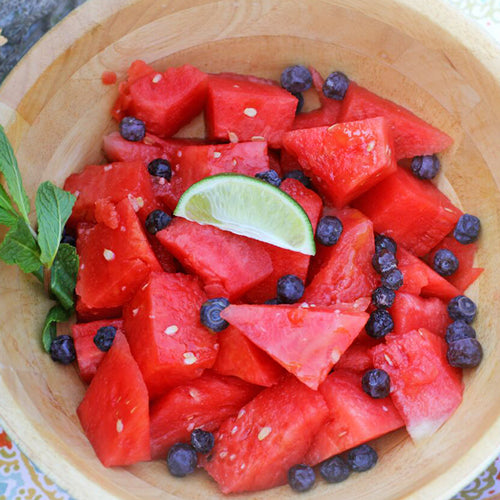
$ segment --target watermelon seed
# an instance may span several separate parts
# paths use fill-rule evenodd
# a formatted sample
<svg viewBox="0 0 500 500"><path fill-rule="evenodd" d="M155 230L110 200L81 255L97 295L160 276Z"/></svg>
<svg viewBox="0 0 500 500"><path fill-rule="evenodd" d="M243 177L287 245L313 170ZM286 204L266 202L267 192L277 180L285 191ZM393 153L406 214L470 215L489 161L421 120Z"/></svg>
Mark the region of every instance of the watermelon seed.
<svg viewBox="0 0 500 500"><path fill-rule="evenodd" d="M189 389L189 395L194 399L198 399L199 395L199 392L197 390L193 389Z"/></svg>
<svg viewBox="0 0 500 500"><path fill-rule="evenodd" d="M126 231L126 227L125 226L121 226L120 229L121 232L125 232Z"/></svg>
<svg viewBox="0 0 500 500"><path fill-rule="evenodd" d="M168 335L172 335L176 333L179 329L177 325L171 325L165 329L164 332L164 333Z"/></svg>
<svg viewBox="0 0 500 500"><path fill-rule="evenodd" d="M235 454L231 454L233 455L230 455L229 460L234 461L236 459L236 455Z"/></svg>
<svg viewBox="0 0 500 500"><path fill-rule="evenodd" d="M183 153L182 154L182 150L178 150L177 153L177 157L180 157L178 158L182 157Z"/></svg>
<svg viewBox="0 0 500 500"><path fill-rule="evenodd" d="M261 136L252 136L251 139L251 141L264 141L265 139L265 137Z"/></svg>
<svg viewBox="0 0 500 500"><path fill-rule="evenodd" d="M112 251L108 249L104 249L103 253L104 259L108 261L112 261L115 257L115 253Z"/></svg>
<svg viewBox="0 0 500 500"><path fill-rule="evenodd" d="M191 352L187 352L183 354L184 360L184 364L189 365L193 364L197 361L197 357Z"/></svg>
<svg viewBox="0 0 500 500"><path fill-rule="evenodd" d="M233 435L238 431L238 427L236 426L235 425L231 431L232 436Z"/></svg>
<svg viewBox="0 0 500 500"><path fill-rule="evenodd" d="M152 80L152 83L156 83L155 84L161 81L162 79L162 74L159 73L155 75Z"/></svg>
<svg viewBox="0 0 500 500"><path fill-rule="evenodd" d="M224 451L219 453L219 457L222 459L226 457L228 453L226 452L228 451Z"/></svg>
<svg viewBox="0 0 500 500"><path fill-rule="evenodd" d="M106 172L112 169L113 168L112 165L106 165L103 170Z"/></svg>
<svg viewBox="0 0 500 500"><path fill-rule="evenodd" d="M187 427L187 431L189 432L192 432L195 426L194 422L190 423Z"/></svg>
<svg viewBox="0 0 500 500"><path fill-rule="evenodd" d="M259 442L260 441L262 441L264 439L271 433L272 429L271 427L266 426L261 429L258 435Z"/></svg>
<svg viewBox="0 0 500 500"><path fill-rule="evenodd" d="M83 264L80 265L80 270L83 270L85 267L85 265Z"/></svg>
<svg viewBox="0 0 500 500"><path fill-rule="evenodd" d="M333 363L337 363L339 360L341 356L341 354L338 350L334 349L333 349L330 356L331 360Z"/></svg>
<svg viewBox="0 0 500 500"><path fill-rule="evenodd" d="M394 366L391 358L386 354L384 354L384 357L387 362L390 366Z"/></svg>
<svg viewBox="0 0 500 500"><path fill-rule="evenodd" d="M250 108L245 108L244 113L247 116L252 118L256 116L257 115L257 111L255 108L249 107Z"/></svg>
<svg viewBox="0 0 500 500"><path fill-rule="evenodd" d="M339 438L342 437L347 434L347 431L343 431L339 433L338 436Z"/></svg>
<svg viewBox="0 0 500 500"><path fill-rule="evenodd" d="M237 166L237 161L238 160L234 159L232 161L233 166L237 167L235 166Z"/></svg>
<svg viewBox="0 0 500 500"><path fill-rule="evenodd" d="M132 315L135 316L138 314L139 310L139 308L136 308L132 310Z"/></svg>
<svg viewBox="0 0 500 500"><path fill-rule="evenodd" d="M237 417L237 419L239 419L244 416L246 412L245 409L241 409L238 414Z"/></svg>
<svg viewBox="0 0 500 500"><path fill-rule="evenodd" d="M123 431L124 427L123 423L121 419L118 419L116 423L116 429L118 433L121 433Z"/></svg>
<svg viewBox="0 0 500 500"><path fill-rule="evenodd" d="M218 158L221 157L222 153L217 151L216 150L213 154L214 158Z"/></svg>
<svg viewBox="0 0 500 500"><path fill-rule="evenodd" d="M238 135L233 132L229 131L228 134L229 141L232 143L237 143L239 140Z"/></svg>
<svg viewBox="0 0 500 500"><path fill-rule="evenodd" d="M375 147L375 140L374 142L373 140L369 142L366 149L368 151L366 152L371 152Z"/></svg>
<svg viewBox="0 0 500 500"><path fill-rule="evenodd" d="M241 464L240 468L241 470L245 469L246 465L244 464L245 463Z"/></svg>
<svg viewBox="0 0 500 500"><path fill-rule="evenodd" d="M383 407L382 405L382 410L386 412L388 411L388 408L384 405Z"/></svg>

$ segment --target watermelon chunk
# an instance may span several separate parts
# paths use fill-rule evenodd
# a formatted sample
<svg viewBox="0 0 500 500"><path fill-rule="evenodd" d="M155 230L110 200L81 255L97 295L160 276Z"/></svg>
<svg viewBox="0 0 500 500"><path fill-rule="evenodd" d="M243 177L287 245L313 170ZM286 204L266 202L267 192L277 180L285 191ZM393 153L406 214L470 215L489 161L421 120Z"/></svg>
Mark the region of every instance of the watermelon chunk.
<svg viewBox="0 0 500 500"><path fill-rule="evenodd" d="M373 349L373 359L375 367L385 370L391 377L391 399L402 417L409 433L413 440L417 441L431 435L440 428L458 407L462 399L463 387L460 370L449 365L446 358L447 345L443 339L425 329L421 328L407 333L395 335L391 334L385 337L385 344L381 344Z"/></svg>
<svg viewBox="0 0 500 500"><path fill-rule="evenodd" d="M380 341L369 336L365 332L361 332L358 336L341 357L335 366L335 371L340 370L346 370L363 373L368 370L373 368L373 363L371 351L372 348L380 343Z"/></svg>
<svg viewBox="0 0 500 500"><path fill-rule="evenodd" d="M369 315L364 312L315 307L315 308L298 307L294 305L231 305L221 312L221 317L237 328L254 343L305 384L315 390L359 333L366 323Z"/></svg>
<svg viewBox="0 0 500 500"><path fill-rule="evenodd" d="M393 146L388 124L385 119L380 117L365 120L307 129L290 131L283 136L283 146L291 154L296 157L306 173L314 178L318 187L337 208L341 208L382 180L396 171L396 164L393 153Z"/></svg>
<svg viewBox="0 0 500 500"><path fill-rule="evenodd" d="M100 461L107 467L128 465L151 459L150 441L149 406L148 393L140 371L131 353L125 337L118 331L111 348L106 354L88 388L82 401L76 410L84 432L94 449Z"/></svg>
<svg viewBox="0 0 500 500"><path fill-rule="evenodd" d="M286 372L282 367L267 354L253 343L242 333L236 328L230 325L225 331L218 336L219 348L218 354L213 369L218 374L235 376L250 383L267 387L277 384Z"/></svg>
<svg viewBox="0 0 500 500"><path fill-rule="evenodd" d="M349 209L344 209L340 211L326 211L325 214L338 216L343 224L343 232L337 244L329 247L318 244L316 257L311 261L310 276L310 282L304 293L303 300L312 304L326 306L340 302L352 302L361 297L370 296L379 279L373 268L371 261L374 253L374 235L371 221L357 210Z"/></svg>
<svg viewBox="0 0 500 500"><path fill-rule="evenodd" d="M202 225L180 218L174 218L170 225L156 234L159 241L184 267L198 275L204 283L204 288L209 298L220 297L225 297L232 301L240 297L248 290L271 274L272 270L272 263L270 257L258 241L228 232L209 225Z"/></svg>
<svg viewBox="0 0 500 500"><path fill-rule="evenodd" d="M146 280L151 271L160 271L161 267L152 250L142 227L133 208L127 198L116 204L116 211L120 219L120 224L118 228L112 229L105 224L100 223L94 226L84 224L78 226L77 249L80 259L80 265L76 287L76 292L87 309L108 309L119 308L132 297L135 292Z"/></svg>
<svg viewBox="0 0 500 500"><path fill-rule="evenodd" d="M375 231L382 233L395 239L400 244L415 255L420 256L425 255L451 231L462 214L438 188L429 181L419 180L405 169L398 167L397 171L379 183L352 203L357 208L372 220Z"/></svg>
<svg viewBox="0 0 500 500"><path fill-rule="evenodd" d="M389 123L394 138L395 154L397 160L422 155L430 155L444 150L452 145L453 139L445 133L421 119L407 109L377 95L351 81L344 99L341 111L338 118L338 122L347 122L382 116L386 118Z"/></svg>
<svg viewBox="0 0 500 500"><path fill-rule="evenodd" d="M313 466L333 456L390 432L403 427L404 423L390 398L374 399L363 391L361 383L362 374L336 369L320 386L318 390L325 399L329 410L329 418L322 426L316 436L305 458L305 463Z"/></svg>
<svg viewBox="0 0 500 500"><path fill-rule="evenodd" d="M151 407L150 414L151 444L151 454L153 459L165 459L169 448L177 442L189 442L192 430L200 428L210 432L216 431L225 419L237 414L240 409L260 392L261 388L247 383L235 377L226 377L205 371L200 377L176 387L157 400Z"/></svg>
<svg viewBox="0 0 500 500"><path fill-rule="evenodd" d="M128 80L120 84L119 89L120 94L112 109L112 115L119 121L126 116L133 116L145 122L148 131L161 137L170 137L202 111L205 103L207 91L207 75L193 66L186 65L176 68L172 67L161 73L148 66L142 61L134 61L129 69Z"/></svg>
<svg viewBox="0 0 500 500"><path fill-rule="evenodd" d="M291 128L294 119L297 102L297 98L278 86L260 82L215 75L210 75L208 85L208 95L205 113L208 135L212 139L235 142L242 141L250 141L256 138L261 138L267 141L271 147L280 148L283 133Z"/></svg>
<svg viewBox="0 0 500 500"><path fill-rule="evenodd" d="M209 368L214 364L217 352L216 336L200 323L199 310L206 298L196 277L181 274L161 273L153 272L144 286L140 288L123 309L124 328L133 354L143 375L151 399L158 397L174 386L200 376L205 368Z"/></svg>
<svg viewBox="0 0 500 500"><path fill-rule="evenodd" d="M291 375L278 385L264 390L249 403L243 407L236 417L229 418L221 426L215 436L215 445L210 455L201 457L201 464L218 484L224 494L267 489L287 483L287 469L296 464L301 463L316 433L328 415L328 409L321 394L308 388Z"/></svg>
<svg viewBox="0 0 500 500"><path fill-rule="evenodd" d="M114 326L117 330L117 332L124 333L122 319L116 319L114 320L101 320L88 323L81 323L72 325L72 332L79 370L80 377L87 385L91 381L95 374L100 363L105 356L105 352L98 349L93 340L99 328L106 326Z"/></svg>

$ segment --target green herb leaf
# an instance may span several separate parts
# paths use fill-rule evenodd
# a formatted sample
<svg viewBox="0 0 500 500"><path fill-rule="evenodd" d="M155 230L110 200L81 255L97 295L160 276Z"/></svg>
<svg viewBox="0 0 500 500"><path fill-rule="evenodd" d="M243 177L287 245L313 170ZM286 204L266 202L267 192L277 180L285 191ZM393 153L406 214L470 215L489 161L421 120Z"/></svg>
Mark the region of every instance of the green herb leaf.
<svg viewBox="0 0 500 500"><path fill-rule="evenodd" d="M17 161L10 143L6 135L2 126L0 124L0 171L4 174L8 189L24 220L29 224L28 215L30 211L30 204L29 199L24 189L20 172L18 166Z"/></svg>
<svg viewBox="0 0 500 500"><path fill-rule="evenodd" d="M30 273L40 269L40 251L36 241L29 228L23 220L19 218L15 226L9 230L0 246L0 259L4 260L7 264L17 264L23 272Z"/></svg>
<svg viewBox="0 0 500 500"><path fill-rule="evenodd" d="M64 309L61 305L54 305L49 311L46 317L44 326L42 332L42 341L43 347L46 352L50 352L50 346L53 339L57 336L56 322L62 322L67 321L70 317L73 311Z"/></svg>
<svg viewBox="0 0 500 500"><path fill-rule="evenodd" d="M50 268L54 260L60 241L65 224L71 214L72 208L76 200L75 195L61 189L48 181L41 184L37 190L35 203L38 223L38 243L41 250L41 254L40 259L43 265Z"/></svg>
<svg viewBox="0 0 500 500"><path fill-rule="evenodd" d="M19 217L19 216L14 209L11 201L7 193L1 184L0 186L0 224L7 225L5 226L11 227L15 225Z"/></svg>
<svg viewBox="0 0 500 500"><path fill-rule="evenodd" d="M79 264L79 259L75 247L68 244L61 244L53 263L51 270L50 289L53 294L57 298L64 309L71 309L74 304L74 294Z"/></svg>

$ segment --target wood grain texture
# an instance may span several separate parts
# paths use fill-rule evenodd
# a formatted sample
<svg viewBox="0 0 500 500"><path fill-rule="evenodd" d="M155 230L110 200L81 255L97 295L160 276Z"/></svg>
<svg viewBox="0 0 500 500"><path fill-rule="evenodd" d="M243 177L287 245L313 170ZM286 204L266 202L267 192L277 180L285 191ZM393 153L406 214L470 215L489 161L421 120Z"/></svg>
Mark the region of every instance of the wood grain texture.
<svg viewBox="0 0 500 500"><path fill-rule="evenodd" d="M456 144L442 156L444 175L438 180L441 187L466 210L479 216L484 227L478 264L488 268L469 294L481 304L476 327L485 349L485 358L478 370L466 374L465 401L451 420L428 442L415 447L402 431L383 438L376 443L381 459L376 468L336 486L322 483L300 498L385 499L447 499L481 471L500 449L500 371L495 368L500 357L498 304L500 300L499 206L500 64L497 46L448 7L430 0L250 0L89 0L33 48L0 88L0 119L15 146L30 197L40 182L49 179L61 184L67 175L82 168L87 163L102 160L101 136L116 127L107 113L116 95L116 86L103 86L99 78L104 70L115 70L121 79L132 60L140 57L159 69L188 62L208 71L233 71L277 78L284 67L293 63L313 64L324 75L337 68L384 96L398 101L453 136ZM74 411L85 390L74 369L55 365L40 349L38 332L49 305L34 280L2 264L0 268L0 418L14 439L43 470L77 499L218 498L217 486L201 472L186 480L171 478L162 462L139 465L108 470L101 466L82 433ZM243 498L295 498L294 494L286 487ZM183 133L203 130L200 121Z"/></svg>

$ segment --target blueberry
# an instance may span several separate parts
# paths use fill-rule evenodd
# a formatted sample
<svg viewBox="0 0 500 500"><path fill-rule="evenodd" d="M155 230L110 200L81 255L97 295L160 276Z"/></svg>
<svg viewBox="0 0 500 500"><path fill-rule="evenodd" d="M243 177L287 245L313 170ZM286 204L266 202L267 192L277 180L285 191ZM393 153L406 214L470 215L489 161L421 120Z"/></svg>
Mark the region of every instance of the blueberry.
<svg viewBox="0 0 500 500"><path fill-rule="evenodd" d="M337 100L343 100L347 91L350 82L347 76L343 73L339 71L335 71L328 76L324 82L322 89L325 96L332 99Z"/></svg>
<svg viewBox="0 0 500 500"><path fill-rule="evenodd" d="M272 298L267 300L263 303L266 305L278 305L280 303L277 298Z"/></svg>
<svg viewBox="0 0 500 500"><path fill-rule="evenodd" d="M312 76L309 70L305 67L301 65L288 66L285 70L283 70L280 80L282 87L293 94L294 94L308 90L312 85Z"/></svg>
<svg viewBox="0 0 500 500"><path fill-rule="evenodd" d="M100 351L106 352L110 349L113 343L117 331L116 327L110 325L108 326L104 326L98 329L93 339L94 343Z"/></svg>
<svg viewBox="0 0 500 500"><path fill-rule="evenodd" d="M453 252L447 249L440 249L435 253L433 261L433 268L436 272L442 276L450 276L455 273L459 266L459 262L457 258L453 253Z"/></svg>
<svg viewBox="0 0 500 500"><path fill-rule="evenodd" d="M463 320L457 320L450 324L447 328L445 338L446 342L449 344L453 342L467 338L476 338L476 333L474 328Z"/></svg>
<svg viewBox="0 0 500 500"><path fill-rule="evenodd" d="M461 368L472 368L479 365L483 357L483 352L481 344L474 338L465 338L463 339L457 340L448 345L447 356L447 360L451 366Z"/></svg>
<svg viewBox="0 0 500 500"><path fill-rule="evenodd" d="M463 244L469 244L474 242L478 239L481 226L479 218L473 215L465 214L461 216L456 225L453 234L457 241Z"/></svg>
<svg viewBox="0 0 500 500"><path fill-rule="evenodd" d="M349 467L345 460L340 456L335 456L323 461L320 465L320 474L327 482L332 483L338 483L343 481L347 479L351 472Z"/></svg>
<svg viewBox="0 0 500 500"><path fill-rule="evenodd" d="M312 184L311 179L304 174L301 170L293 170L283 175L283 180L289 178L295 179L302 183L306 188L311 189L312 189Z"/></svg>
<svg viewBox="0 0 500 500"><path fill-rule="evenodd" d="M394 323L392 317L389 312L384 309L377 309L371 313L369 318L365 326L366 333L370 336L377 339L383 337L392 331L394 327Z"/></svg>
<svg viewBox="0 0 500 500"><path fill-rule="evenodd" d="M303 107L304 103L304 98L301 92L296 92L298 93L292 93L298 100L296 109L295 113L296 115L300 113Z"/></svg>
<svg viewBox="0 0 500 500"><path fill-rule="evenodd" d="M375 234L375 252L377 253L381 251L382 249L386 249L395 255L397 250L397 245L395 241L391 238L385 235L381 234Z"/></svg>
<svg viewBox="0 0 500 500"><path fill-rule="evenodd" d="M211 432L205 431L201 429L194 429L191 434L191 444L195 451L202 454L206 454L210 452L214 446L215 440L214 436Z"/></svg>
<svg viewBox="0 0 500 500"><path fill-rule="evenodd" d="M477 306L472 300L465 296L459 295L450 300L447 307L448 313L452 320L462 320L470 324L474 319L476 315L477 311Z"/></svg>
<svg viewBox="0 0 500 500"><path fill-rule="evenodd" d="M160 177L164 178L168 181L170 181L172 176L172 171L170 162L167 160L162 158L158 158L153 160L149 163L147 167L149 174L156 177Z"/></svg>
<svg viewBox="0 0 500 500"><path fill-rule="evenodd" d="M375 450L371 446L364 444L352 449L348 452L347 459L348 464L352 471L357 472L363 472L368 470L372 468L376 463L378 459L378 456Z"/></svg>
<svg viewBox="0 0 500 500"><path fill-rule="evenodd" d="M381 275L381 282L383 286L392 290L397 290L403 286L404 280L403 273L397 268Z"/></svg>
<svg viewBox="0 0 500 500"><path fill-rule="evenodd" d="M194 472L197 465L197 455L195 450L191 445L184 443L175 443L170 449L167 456L167 466L171 474L176 477L183 477Z"/></svg>
<svg viewBox="0 0 500 500"><path fill-rule="evenodd" d="M365 393L373 398L378 399L385 398L389 395L390 391L390 379L389 374L385 371L381 369L373 369L365 372L362 378L362 387Z"/></svg>
<svg viewBox="0 0 500 500"><path fill-rule="evenodd" d="M440 167L440 162L436 155L426 155L424 156L417 156L412 159L411 165L411 169L414 176L420 179L431 179L435 177L439 171Z"/></svg>
<svg viewBox="0 0 500 500"><path fill-rule="evenodd" d="M134 117L127 116L122 119L119 125L119 129L121 136L125 139L129 141L136 142L140 141L144 138L145 134L145 123L141 120Z"/></svg>
<svg viewBox="0 0 500 500"><path fill-rule="evenodd" d="M283 304L291 304L296 302L302 298L304 291L304 284L301 279L294 275L286 275L278 279L277 288L277 297L279 302Z"/></svg>
<svg viewBox="0 0 500 500"><path fill-rule="evenodd" d="M271 169L254 175L256 176L255 177L272 185L276 187L280 186L282 181L278 174L275 170Z"/></svg>
<svg viewBox="0 0 500 500"><path fill-rule="evenodd" d="M315 473L311 466L300 464L291 467L288 471L288 482L291 488L296 491L301 492L307 491L312 488L315 482Z"/></svg>
<svg viewBox="0 0 500 500"><path fill-rule="evenodd" d="M386 309L392 307L395 299L395 293L394 291L383 286L382 286L375 289L372 294L372 303L374 307Z"/></svg>
<svg viewBox="0 0 500 500"><path fill-rule="evenodd" d="M147 217L145 223L146 230L151 234L155 234L159 231L167 227L170 223L172 219L167 213L161 210L153 210Z"/></svg>
<svg viewBox="0 0 500 500"><path fill-rule="evenodd" d="M72 235L67 232L64 228L60 242L64 244L68 244L76 247L76 238Z"/></svg>
<svg viewBox="0 0 500 500"><path fill-rule="evenodd" d="M343 231L343 226L341 220L334 216L324 216L319 220L316 231L316 238L319 243L325 246L333 246L338 242L341 235Z"/></svg>
<svg viewBox="0 0 500 500"><path fill-rule="evenodd" d="M230 305L229 301L226 298L220 297L210 299L203 303L200 310L200 317L201 323L213 331L218 332L226 329L230 324L219 315L221 311Z"/></svg>
<svg viewBox="0 0 500 500"><path fill-rule="evenodd" d="M64 364L68 364L72 362L76 359L76 355L73 338L68 335L61 335L54 338L51 343L50 348L50 353L52 360Z"/></svg>
<svg viewBox="0 0 500 500"><path fill-rule="evenodd" d="M387 273L397 268L398 261L395 254L386 249L382 249L380 252L376 252L373 256L372 261L372 265L376 272L381 274Z"/></svg>

